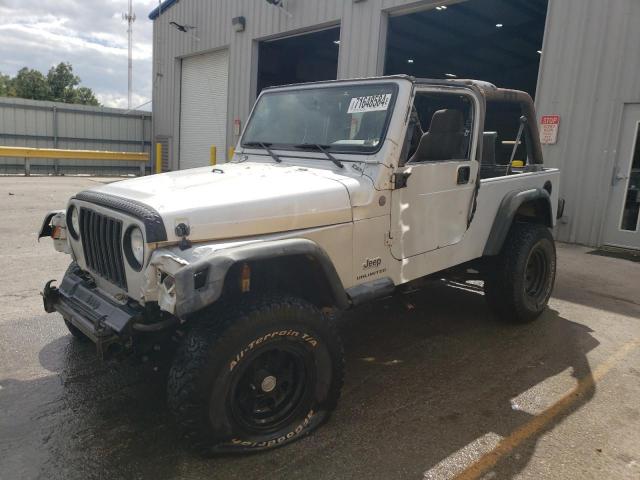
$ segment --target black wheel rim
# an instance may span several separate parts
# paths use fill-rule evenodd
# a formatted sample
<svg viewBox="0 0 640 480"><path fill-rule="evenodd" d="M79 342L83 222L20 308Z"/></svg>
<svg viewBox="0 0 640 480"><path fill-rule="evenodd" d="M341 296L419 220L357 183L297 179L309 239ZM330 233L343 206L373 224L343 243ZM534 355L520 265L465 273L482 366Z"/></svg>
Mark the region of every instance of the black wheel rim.
<svg viewBox="0 0 640 480"><path fill-rule="evenodd" d="M312 382L312 369L310 363L310 354L303 345L275 345L263 348L246 361L245 367L238 374L229 398L231 411L235 420L250 433L264 433L278 430L289 424L298 413L308 395L308 391Z"/></svg>
<svg viewBox="0 0 640 480"><path fill-rule="evenodd" d="M546 292L546 287L550 269L549 262L545 251L540 246L536 246L531 252L528 259L525 271L525 291L528 296L537 302L545 296Z"/></svg>

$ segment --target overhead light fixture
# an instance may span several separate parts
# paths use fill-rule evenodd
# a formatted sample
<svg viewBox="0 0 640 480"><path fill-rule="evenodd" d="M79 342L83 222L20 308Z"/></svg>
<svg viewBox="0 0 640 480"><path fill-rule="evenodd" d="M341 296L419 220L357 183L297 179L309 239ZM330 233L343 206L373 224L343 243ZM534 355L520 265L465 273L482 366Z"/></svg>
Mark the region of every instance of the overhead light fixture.
<svg viewBox="0 0 640 480"><path fill-rule="evenodd" d="M340 45L341 41L340 43L340 40L335 40L332 42L336 45Z"/></svg>
<svg viewBox="0 0 640 480"><path fill-rule="evenodd" d="M537 51L538 54L542 54L542 51L540 50Z"/></svg>
<svg viewBox="0 0 640 480"><path fill-rule="evenodd" d="M413 59L409 59L408 58L407 63L412 64L414 63L414 60Z"/></svg>
<svg viewBox="0 0 640 480"><path fill-rule="evenodd" d="M501 23L499 23L497 24L496 25L497 28L502 28L503 26L503 24Z"/></svg>
<svg viewBox="0 0 640 480"><path fill-rule="evenodd" d="M457 75L450 73L446 73L445 76L451 78L457 78Z"/></svg>
<svg viewBox="0 0 640 480"><path fill-rule="evenodd" d="M236 17L232 18L232 25L234 29L235 32L242 32L245 30L246 24L246 20L244 16L238 16L240 17Z"/></svg>
<svg viewBox="0 0 640 480"><path fill-rule="evenodd" d="M441 5L443 6L438 6L437 5L436 10L441 11L446 10L447 8L447 6Z"/></svg>

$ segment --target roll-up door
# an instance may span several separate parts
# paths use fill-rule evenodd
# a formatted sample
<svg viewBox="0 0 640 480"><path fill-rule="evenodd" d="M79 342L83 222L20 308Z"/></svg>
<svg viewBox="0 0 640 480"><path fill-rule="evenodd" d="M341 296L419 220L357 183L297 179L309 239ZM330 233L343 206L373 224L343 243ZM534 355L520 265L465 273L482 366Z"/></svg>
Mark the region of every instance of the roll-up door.
<svg viewBox="0 0 640 480"><path fill-rule="evenodd" d="M212 145L216 147L218 162L224 161L226 148L227 101L228 91L228 52L226 50L187 58L182 60L180 127L180 168L184 169L210 165L210 153Z"/></svg>

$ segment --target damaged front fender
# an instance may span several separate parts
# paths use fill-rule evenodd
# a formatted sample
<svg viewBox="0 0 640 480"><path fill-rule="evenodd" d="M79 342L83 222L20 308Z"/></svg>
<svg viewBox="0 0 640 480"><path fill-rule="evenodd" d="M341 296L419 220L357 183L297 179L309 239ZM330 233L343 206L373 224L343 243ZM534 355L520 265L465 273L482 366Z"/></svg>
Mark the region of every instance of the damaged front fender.
<svg viewBox="0 0 640 480"><path fill-rule="evenodd" d="M156 298L160 308L181 318L201 310L217 301L222 294L227 274L233 265L240 262L255 261L303 255L313 257L321 267L330 287L334 303L338 308L346 309L349 304L345 290L335 268L326 252L313 241L306 239L288 239L284 240L261 241L217 249L210 246L201 246L179 253L172 251L156 251L152 257L147 274L147 284L156 284Z"/></svg>
<svg viewBox="0 0 640 480"><path fill-rule="evenodd" d="M152 255L149 265L145 272L145 290L142 296L148 301L156 301L160 309L169 313L175 314L176 297L175 284L175 275L180 269L189 265L189 261L173 253L169 250L158 250Z"/></svg>

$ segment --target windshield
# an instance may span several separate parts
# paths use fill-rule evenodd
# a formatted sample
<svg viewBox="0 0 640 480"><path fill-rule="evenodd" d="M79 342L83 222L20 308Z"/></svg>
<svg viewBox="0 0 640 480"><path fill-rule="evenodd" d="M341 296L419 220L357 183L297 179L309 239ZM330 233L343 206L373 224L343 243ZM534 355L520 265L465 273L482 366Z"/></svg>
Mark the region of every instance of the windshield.
<svg viewBox="0 0 640 480"><path fill-rule="evenodd" d="M395 100L397 85L388 84L375 84L325 87L278 92L265 93L259 100L250 119L242 140L242 146L253 147L262 143L275 148L293 149L319 145L328 150L355 153L374 153L379 149L383 141Z"/></svg>

